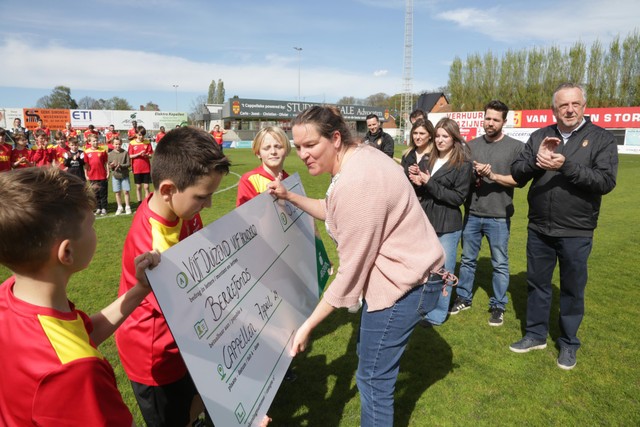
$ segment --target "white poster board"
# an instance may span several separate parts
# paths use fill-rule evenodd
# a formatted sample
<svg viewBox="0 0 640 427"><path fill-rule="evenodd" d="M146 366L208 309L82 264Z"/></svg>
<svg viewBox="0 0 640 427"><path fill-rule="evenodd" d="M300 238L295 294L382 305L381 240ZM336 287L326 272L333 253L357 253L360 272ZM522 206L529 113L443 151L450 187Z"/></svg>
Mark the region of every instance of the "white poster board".
<svg viewBox="0 0 640 427"><path fill-rule="evenodd" d="M192 377L215 424L228 427L257 425L267 412L291 360L289 353L294 332L311 313L317 304L318 294L313 218L288 203L274 199L270 195L263 193L163 253L160 265L146 274ZM283 182L289 190L305 195L299 176L295 174Z"/></svg>

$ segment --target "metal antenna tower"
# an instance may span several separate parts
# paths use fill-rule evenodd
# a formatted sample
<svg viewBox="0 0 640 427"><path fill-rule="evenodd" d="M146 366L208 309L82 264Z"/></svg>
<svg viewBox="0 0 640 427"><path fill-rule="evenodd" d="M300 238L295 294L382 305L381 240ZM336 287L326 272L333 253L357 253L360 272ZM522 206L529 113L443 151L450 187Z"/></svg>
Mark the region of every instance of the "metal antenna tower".
<svg viewBox="0 0 640 427"><path fill-rule="evenodd" d="M406 132L410 128L409 124L409 116L412 110L413 102L412 84L413 76L412 66L413 62L412 58L413 44L413 0L406 0L405 27L404 56L403 85L403 91L401 95L401 106L400 117L402 122L401 127L401 136L404 140Z"/></svg>

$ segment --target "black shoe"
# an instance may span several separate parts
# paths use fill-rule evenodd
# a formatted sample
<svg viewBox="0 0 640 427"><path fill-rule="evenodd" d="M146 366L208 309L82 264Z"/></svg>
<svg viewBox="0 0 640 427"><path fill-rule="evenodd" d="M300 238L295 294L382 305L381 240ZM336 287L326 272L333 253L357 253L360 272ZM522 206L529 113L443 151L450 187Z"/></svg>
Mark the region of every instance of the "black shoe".
<svg viewBox="0 0 640 427"><path fill-rule="evenodd" d="M565 370L569 370L573 369L576 365L576 350L572 348L566 347L560 347L560 351L559 356L557 360L557 366Z"/></svg>
<svg viewBox="0 0 640 427"><path fill-rule="evenodd" d="M460 312L468 309L471 308L471 302L467 302L462 299L458 297L457 297L453 305L449 310L449 314L454 315L459 313Z"/></svg>
<svg viewBox="0 0 640 427"><path fill-rule="evenodd" d="M490 326L502 326L503 324L503 318L504 310L498 307L491 307L490 311L491 315L488 323L489 323Z"/></svg>
<svg viewBox="0 0 640 427"><path fill-rule="evenodd" d="M547 345L546 340L540 340L525 336L520 340L510 345L510 350L517 353L525 353L531 350L545 349Z"/></svg>

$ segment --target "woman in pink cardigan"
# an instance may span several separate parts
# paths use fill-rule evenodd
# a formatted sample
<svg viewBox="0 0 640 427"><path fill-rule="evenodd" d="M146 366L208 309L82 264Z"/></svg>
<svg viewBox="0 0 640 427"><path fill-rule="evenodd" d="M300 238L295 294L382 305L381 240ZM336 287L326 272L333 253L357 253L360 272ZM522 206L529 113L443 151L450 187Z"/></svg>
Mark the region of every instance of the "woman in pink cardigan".
<svg viewBox="0 0 640 427"><path fill-rule="evenodd" d="M270 193L279 198L287 200L316 218L325 221L328 233L336 241L339 258L339 270L311 316L301 326L293 338L292 356L306 349L312 330L336 308L345 308L355 305L362 294L364 301L357 349L359 361L356 377L361 399L361 426L391 426L393 422L394 391L402 353L415 326L435 305L449 275L440 270L444 262L444 254L435 232L420 205L401 167L379 150L354 142L338 108L325 106L314 106L301 113L292 121L292 132L296 150L312 176L330 172L332 180L324 200L312 199L290 192L277 180L268 185Z"/></svg>

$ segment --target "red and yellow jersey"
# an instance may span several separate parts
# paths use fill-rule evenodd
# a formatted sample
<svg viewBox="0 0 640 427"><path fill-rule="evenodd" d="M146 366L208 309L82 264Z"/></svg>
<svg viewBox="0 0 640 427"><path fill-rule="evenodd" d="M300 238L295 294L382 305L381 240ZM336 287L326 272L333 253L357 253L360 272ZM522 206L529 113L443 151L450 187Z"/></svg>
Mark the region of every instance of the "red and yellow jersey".
<svg viewBox="0 0 640 427"><path fill-rule="evenodd" d="M25 168L30 166L30 152L27 148L19 149L14 148L11 153L11 162L12 166L19 161L21 162L13 168Z"/></svg>
<svg viewBox="0 0 640 427"><path fill-rule="evenodd" d="M65 154L69 152L70 150L68 146L63 147L59 145L55 145L51 150L53 152L54 156L54 161L61 169L65 169L64 163L65 159Z"/></svg>
<svg viewBox="0 0 640 427"><path fill-rule="evenodd" d="M260 166L244 174L241 178L238 184L238 189L236 206L239 206L263 192L267 189L267 184L275 179L272 175L265 171L262 165ZM283 177L282 179L286 179L289 176L283 169L282 173Z"/></svg>
<svg viewBox="0 0 640 427"><path fill-rule="evenodd" d="M16 298L13 294L15 278L11 277L0 286L0 364L3 374L0 383L0 426L60 425L106 425L131 426L132 417L118 390L113 369L91 340L89 335L93 328L91 321L87 315L71 306L72 312L63 312L30 304Z"/></svg>
<svg viewBox="0 0 640 427"><path fill-rule="evenodd" d="M52 164L54 160L54 155L51 149L47 148L37 148L35 145L29 152L29 160L33 166L48 166Z"/></svg>
<svg viewBox="0 0 640 427"><path fill-rule="evenodd" d="M108 160L108 156L107 152L99 148L97 149L87 148L84 153L84 161L87 166L87 176L89 180L103 180L107 179L107 173L106 164Z"/></svg>
<svg viewBox="0 0 640 427"><path fill-rule="evenodd" d="M132 169L134 174L150 173L150 158L153 153L153 149L149 140L144 139L141 143L135 139L129 143L128 151L131 159ZM132 156L140 153L144 154L135 158Z"/></svg>
<svg viewBox="0 0 640 427"><path fill-rule="evenodd" d="M153 386L170 384L182 378L186 372L186 367L154 294L150 293L117 330L115 337L122 365L130 380L140 383ZM134 259L136 256L153 249L162 252L202 228L202 222L199 215L188 221L181 220L169 221L152 211L147 204L151 195L138 208L124 244L122 256L122 272L119 290L119 295L124 294L136 284Z"/></svg>
<svg viewBox="0 0 640 427"><path fill-rule="evenodd" d="M3 143L0 143L0 171L8 171L12 169L12 164L11 160L12 152L13 151L11 145Z"/></svg>

